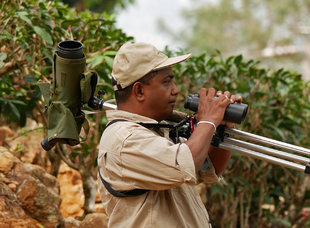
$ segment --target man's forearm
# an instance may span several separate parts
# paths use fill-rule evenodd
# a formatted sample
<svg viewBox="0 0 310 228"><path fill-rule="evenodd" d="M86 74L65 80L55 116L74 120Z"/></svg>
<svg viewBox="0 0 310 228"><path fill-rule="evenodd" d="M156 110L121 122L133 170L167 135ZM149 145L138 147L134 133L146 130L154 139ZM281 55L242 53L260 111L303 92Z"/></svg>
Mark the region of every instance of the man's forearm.
<svg viewBox="0 0 310 228"><path fill-rule="evenodd" d="M193 158L195 166L196 171L197 173L205 160L208 154L210 148L210 144L213 136L214 130L213 126L211 125L207 125L203 126L198 126L190 137L185 143L186 144L187 144L191 151Z"/></svg>
<svg viewBox="0 0 310 228"><path fill-rule="evenodd" d="M209 151L209 157L215 169L217 175L220 176L226 168L229 162L231 155L231 151L212 146L210 146Z"/></svg>

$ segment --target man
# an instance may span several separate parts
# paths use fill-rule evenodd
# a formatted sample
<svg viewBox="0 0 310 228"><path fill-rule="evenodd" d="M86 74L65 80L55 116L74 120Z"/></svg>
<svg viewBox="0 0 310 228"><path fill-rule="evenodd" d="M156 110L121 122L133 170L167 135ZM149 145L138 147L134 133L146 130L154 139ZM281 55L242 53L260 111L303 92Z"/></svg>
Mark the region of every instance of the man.
<svg viewBox="0 0 310 228"><path fill-rule="evenodd" d="M143 124L153 124L154 126L165 119L172 113L179 90L174 82L171 66L189 58L191 54L170 58L158 51L153 45L138 43L122 45L114 60L112 75L118 110L107 111L107 118L110 123L103 133L99 147L98 163L99 167L99 184L101 197L106 211L109 217L108 227L211 227L207 211L194 187L197 180L197 174L204 163L208 166L204 171L205 179L209 182L217 182L218 178L226 167L230 157L230 152L209 146L216 128L222 121L226 107L236 100L240 102L241 98L235 99L227 90L224 94L211 88L207 91L204 87L200 91L200 99L196 119L198 123L193 133L187 141L175 144L169 137L169 129L165 128L147 127ZM138 191L137 195L126 196L133 191ZM125 194L124 198L116 194ZM219 98L214 98L216 94Z"/></svg>

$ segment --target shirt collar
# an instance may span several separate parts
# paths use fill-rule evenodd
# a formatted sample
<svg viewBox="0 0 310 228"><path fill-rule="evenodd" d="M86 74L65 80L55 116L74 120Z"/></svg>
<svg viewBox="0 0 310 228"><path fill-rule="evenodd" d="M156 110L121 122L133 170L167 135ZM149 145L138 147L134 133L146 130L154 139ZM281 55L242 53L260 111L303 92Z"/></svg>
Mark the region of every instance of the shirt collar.
<svg viewBox="0 0 310 228"><path fill-rule="evenodd" d="M107 109L106 114L108 121L111 121L117 119L122 119L138 123L140 122L145 123L157 123L159 122L155 120L148 117L143 116L138 114L136 114L121 110L108 110Z"/></svg>

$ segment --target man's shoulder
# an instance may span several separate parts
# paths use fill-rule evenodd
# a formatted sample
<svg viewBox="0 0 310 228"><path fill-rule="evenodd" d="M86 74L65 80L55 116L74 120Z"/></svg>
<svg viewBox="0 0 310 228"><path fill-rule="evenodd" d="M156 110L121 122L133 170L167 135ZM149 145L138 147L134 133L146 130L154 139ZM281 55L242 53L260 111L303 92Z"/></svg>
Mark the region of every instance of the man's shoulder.
<svg viewBox="0 0 310 228"><path fill-rule="evenodd" d="M148 130L145 128L140 124L139 123L124 119L113 119L115 120L109 122L103 133L103 137L107 137L111 139L111 135L112 137L116 137L122 140L123 140L129 137L130 135L135 134L139 134L139 132L146 130Z"/></svg>

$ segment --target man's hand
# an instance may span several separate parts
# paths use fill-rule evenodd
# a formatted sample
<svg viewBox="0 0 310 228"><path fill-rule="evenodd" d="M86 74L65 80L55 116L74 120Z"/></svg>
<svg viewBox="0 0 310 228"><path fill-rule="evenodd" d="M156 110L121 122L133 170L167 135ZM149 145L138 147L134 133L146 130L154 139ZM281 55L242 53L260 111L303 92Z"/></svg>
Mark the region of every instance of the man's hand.
<svg viewBox="0 0 310 228"><path fill-rule="evenodd" d="M230 102L231 104L235 102L241 103L242 102L242 98L240 95L238 98L234 95L231 95L229 91L225 91L224 94L224 96L227 96L230 100ZM234 127L234 123L223 121L219 124L224 125L225 125L229 128L233 128ZM217 91L216 94L216 96L221 96L223 94L222 91Z"/></svg>
<svg viewBox="0 0 310 228"><path fill-rule="evenodd" d="M225 111L227 107L231 102L229 97L226 95L222 94L215 98L216 94L216 90L213 88L208 89L208 92L205 88L201 88L200 90L200 94L198 110L196 117L197 122L198 121L209 121L213 123L217 126L220 124L224 116Z"/></svg>

